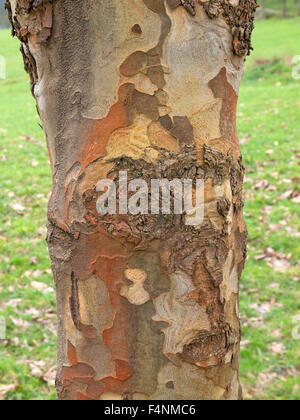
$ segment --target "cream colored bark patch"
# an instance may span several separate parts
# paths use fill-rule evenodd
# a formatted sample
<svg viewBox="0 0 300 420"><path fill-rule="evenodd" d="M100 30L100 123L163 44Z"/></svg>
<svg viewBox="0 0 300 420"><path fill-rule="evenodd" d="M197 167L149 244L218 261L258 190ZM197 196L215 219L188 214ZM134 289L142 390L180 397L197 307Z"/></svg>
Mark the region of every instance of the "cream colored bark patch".
<svg viewBox="0 0 300 420"><path fill-rule="evenodd" d="M206 203L210 203L221 199L226 198L231 202L232 200L232 194L230 182L231 181L227 180L222 184L220 185L214 185L212 179L208 179L205 183L205 189L204 193L205 197L205 201Z"/></svg>
<svg viewBox="0 0 300 420"><path fill-rule="evenodd" d="M123 285L120 292L120 295L126 298L131 304L136 305L142 305L150 300L150 296L148 292L144 288L144 283L147 279L147 274L144 270L140 269L128 269L125 273L126 278L132 282L132 285Z"/></svg>
<svg viewBox="0 0 300 420"><path fill-rule="evenodd" d="M135 400L149 400L149 396L147 394L141 393L135 393L132 395L132 399Z"/></svg>
<svg viewBox="0 0 300 420"><path fill-rule="evenodd" d="M224 225L224 219L222 215L218 211L218 201L223 199L227 199L231 204L232 200L232 192L230 184L230 180L226 180L222 185L213 185L213 181L210 179L205 182L205 208L204 213L205 217L204 219L204 223L208 223L212 225L216 229L221 230ZM230 234L232 223L233 211L233 207L231 206L228 214L225 219L228 225L229 232Z"/></svg>
<svg viewBox="0 0 300 420"><path fill-rule="evenodd" d="M230 401L237 401L239 398L240 389L238 373L236 372L235 371L234 377L232 381L230 391L230 395L227 400Z"/></svg>
<svg viewBox="0 0 300 420"><path fill-rule="evenodd" d="M166 85L165 90L169 96L168 106L172 109L173 115L184 115L194 119L196 138L204 136L210 137L218 133L217 120L210 129L204 122L205 114L209 114L210 110L205 111L206 104L215 104L215 98L209 86L209 82L215 78L224 66L227 71L227 77L237 94L243 71L243 59L233 57L232 50L232 34L223 18L209 19L201 4L196 3L197 12L195 17L190 16L181 6L173 10L168 9L170 18L172 22L172 30L164 45L162 61L163 65L171 70L165 75ZM216 103L212 117L217 114L219 105Z"/></svg>
<svg viewBox="0 0 300 420"><path fill-rule="evenodd" d="M154 122L149 126L148 133L149 139L152 146L154 146L179 153L180 151L180 147L179 147L177 139L171 135L168 131L163 128L160 123Z"/></svg>
<svg viewBox="0 0 300 420"><path fill-rule="evenodd" d="M105 157L105 161L108 162L123 155L137 160L142 158L147 160L149 148L157 147L176 152L178 153L180 149L176 138L172 136L169 132L162 127L160 123L153 122L148 118L142 114L138 114L135 119L132 125L128 127L116 130L110 137L106 149L107 153Z"/></svg>
<svg viewBox="0 0 300 420"><path fill-rule="evenodd" d="M95 370L95 379L102 379L112 374L116 375L115 364L111 359L111 355L107 347L103 342L102 337L102 333L105 328L109 328L112 324L114 315L105 283L97 278L95 275L83 282L78 282L78 298L80 322L84 325L89 326L93 326L97 331L97 337L88 343L83 336L81 331L75 326L70 309L71 285L64 290L65 295L63 301L65 306L60 310L63 315L62 322L65 333L65 345L63 357L63 366L71 366L68 356L68 348L67 343L70 342L75 348L78 362L87 364ZM67 277L64 284L68 284ZM101 358L96 356L101 353Z"/></svg>
<svg viewBox="0 0 300 420"><path fill-rule="evenodd" d="M150 146L150 141L148 137L148 127L151 123L151 120L144 116L145 115L137 115L133 124L129 127L116 130L110 137L106 150L107 150L106 161L125 155L134 159L141 159L144 155L145 149Z"/></svg>
<svg viewBox="0 0 300 420"><path fill-rule="evenodd" d="M194 130L194 134L196 142L199 141L215 139L221 137L220 126L220 115L222 107L222 102L221 98L211 102L204 105L202 109L198 112L192 115L190 121L193 126Z"/></svg>
<svg viewBox="0 0 300 420"><path fill-rule="evenodd" d="M102 334L105 329L109 328L113 325L113 321L115 314L111 304L106 284L95 276L93 276L87 280L78 282L78 296L80 312L80 319L81 323L87 326L93 326L97 331L97 337L91 342L81 339L73 344L77 350L77 354L78 362L87 363L96 371L95 380L99 380L104 378L109 375L115 374L115 364L111 359L111 355L109 350L103 342ZM102 358L97 357L100 353Z"/></svg>
<svg viewBox="0 0 300 420"><path fill-rule="evenodd" d="M160 371L158 377L158 386L156 392L149 399L172 400L221 400L225 392L225 389L215 384L212 380L205 376L206 369L201 369L193 365L184 362L180 368L171 363L167 363ZM166 387L166 383L173 383L171 388Z"/></svg>
<svg viewBox="0 0 300 420"><path fill-rule="evenodd" d="M145 94L147 94L153 96L154 94L157 90L157 86L152 83L149 78L149 77L141 73L139 73L133 77L129 77L129 78L122 76L120 82L122 84L129 83L133 83L135 86L136 90Z"/></svg>
<svg viewBox="0 0 300 420"><path fill-rule="evenodd" d="M223 281L219 288L221 293L220 297L222 303L225 303L225 307L224 309L226 321L231 324L234 329L239 329L239 306L238 302L239 284L239 278L237 268L236 266L233 266L234 258L234 254L231 249L226 260L223 271Z"/></svg>
<svg viewBox="0 0 300 420"><path fill-rule="evenodd" d="M123 400L122 394L119 394L110 392L106 392L101 395L100 400Z"/></svg>
<svg viewBox="0 0 300 420"><path fill-rule="evenodd" d="M104 282L93 275L92 277L84 281L78 282L78 289L80 312L81 322L86 325L91 325L95 327L100 334L102 334L103 330L112 325L114 315L114 311L112 308L107 288Z"/></svg>
<svg viewBox="0 0 300 420"><path fill-rule="evenodd" d="M190 277L182 272L176 272L170 276L171 282L171 290L161 295L153 300L156 311L153 320L158 322L162 321L168 323L169 327L162 329L165 335L164 348L164 354L175 354L182 353L184 345L188 344L196 337L198 332L202 330L210 330L210 323L204 307L200 307L196 300L190 297L195 288Z"/></svg>
<svg viewBox="0 0 300 420"><path fill-rule="evenodd" d="M226 180L223 184L219 185L214 185L213 180L209 179L204 182L204 199L198 204L204 206L204 217L201 224L200 224L194 228L200 230L204 224L211 225L217 230L221 230L224 225L224 217L219 213L218 208L218 204L219 200L226 199L231 203L232 201L232 192L230 182L230 180ZM229 212L225 219L227 223L229 233L231 232L233 217L233 206L231 205Z"/></svg>
<svg viewBox="0 0 300 420"><path fill-rule="evenodd" d="M81 171L81 166L79 162L73 166L66 176L65 183L65 188L67 188L68 187L70 183L75 183L78 179L78 177Z"/></svg>
<svg viewBox="0 0 300 420"><path fill-rule="evenodd" d="M239 290L239 282L238 275L236 267L232 268L233 260L233 252L231 249L226 260L223 272L223 281L220 287L221 295L221 300L222 302L226 302L230 300L232 293L237 294Z"/></svg>
<svg viewBox="0 0 300 420"><path fill-rule="evenodd" d="M107 163L102 160L97 161L92 163L85 169L84 176L80 179L78 189L80 196L86 191L95 187L96 184L101 180L107 178L107 175L114 165L111 161Z"/></svg>

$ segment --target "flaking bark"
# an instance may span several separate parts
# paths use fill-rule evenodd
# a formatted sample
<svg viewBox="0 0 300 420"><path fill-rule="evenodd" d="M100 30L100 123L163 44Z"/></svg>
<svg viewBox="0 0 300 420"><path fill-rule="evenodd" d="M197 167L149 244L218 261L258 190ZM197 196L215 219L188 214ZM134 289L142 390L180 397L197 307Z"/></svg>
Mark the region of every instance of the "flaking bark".
<svg viewBox="0 0 300 420"><path fill-rule="evenodd" d="M256 4L255 0L212 0L208 2L161 0L116 0L99 2L95 0L7 0L7 7L15 35L20 39L22 52L47 139L53 176L53 188L48 211L49 224L47 237L56 287L59 333L57 390L60 399L204 399L241 399L238 366L240 331L238 302L239 282L246 256L247 233L243 218L242 186L244 170L236 131L236 106L245 57L251 49L251 35ZM203 179L205 184L205 216L203 224L197 227L185 225L185 215L133 215L100 216L96 209L98 180L105 178L116 179L120 170L126 170L130 179L141 177L149 183L154 178Z"/></svg>

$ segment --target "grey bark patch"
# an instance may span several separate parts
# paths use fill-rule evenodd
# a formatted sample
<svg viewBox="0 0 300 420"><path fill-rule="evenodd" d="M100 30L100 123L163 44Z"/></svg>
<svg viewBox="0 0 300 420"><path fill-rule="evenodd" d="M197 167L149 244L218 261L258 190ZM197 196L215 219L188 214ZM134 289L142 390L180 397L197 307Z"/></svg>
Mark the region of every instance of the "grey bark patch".
<svg viewBox="0 0 300 420"><path fill-rule="evenodd" d="M171 131L174 127L173 121L169 115L165 115L165 116L159 118L159 120L161 124L166 130Z"/></svg>
<svg viewBox="0 0 300 420"><path fill-rule="evenodd" d="M131 77L135 75L141 71L147 64L147 54L141 51L137 51L132 54L124 61L120 67L120 71L122 75L129 77Z"/></svg>

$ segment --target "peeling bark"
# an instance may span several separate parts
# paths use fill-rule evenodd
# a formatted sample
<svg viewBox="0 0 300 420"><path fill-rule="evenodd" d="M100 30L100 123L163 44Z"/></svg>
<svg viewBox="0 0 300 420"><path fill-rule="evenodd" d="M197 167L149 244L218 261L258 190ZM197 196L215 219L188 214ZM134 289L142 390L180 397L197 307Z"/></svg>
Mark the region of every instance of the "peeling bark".
<svg viewBox="0 0 300 420"><path fill-rule="evenodd" d="M251 48L250 40L256 1L211 0L207 2L175 0L112 0L108 2L61 0L8 0L7 5L14 32L20 40L26 69L31 76L31 84L46 135L53 174L53 188L48 211L49 224L47 237L56 287L59 333L57 390L60 399L97 400L108 399L188 399L235 400L241 398L238 367L240 332L238 296L240 278L246 256L247 233L243 217L242 185L244 172L236 127L236 107L245 58ZM151 179L203 179L205 216L201 226L189 226L186 215L131 215L125 214L100 216L95 207L98 199L97 182L105 178L116 180L120 170L127 170L129 181L140 176L150 185Z"/></svg>
<svg viewBox="0 0 300 420"><path fill-rule="evenodd" d="M251 50L253 49L251 43L251 35L254 28L254 18L256 10L259 7L256 0L209 0L205 1L201 0L167 0L171 8L175 8L182 5L192 16L196 16L196 4L200 3L210 19L214 19L223 16L223 17L231 28L233 37L233 53L241 57L247 54L249 55Z"/></svg>

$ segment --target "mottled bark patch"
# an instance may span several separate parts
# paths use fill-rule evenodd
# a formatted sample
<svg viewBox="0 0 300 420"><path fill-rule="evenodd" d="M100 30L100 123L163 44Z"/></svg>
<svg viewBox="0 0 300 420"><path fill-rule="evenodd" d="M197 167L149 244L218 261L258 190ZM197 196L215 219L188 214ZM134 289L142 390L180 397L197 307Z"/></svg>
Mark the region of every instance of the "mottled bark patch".
<svg viewBox="0 0 300 420"><path fill-rule="evenodd" d="M220 117L220 130L223 138L229 141L232 145L232 147L238 147L238 139L236 121L236 114L237 104L238 98L234 90L229 82L228 82L226 73L226 69L224 66L219 73L214 79L210 81L209 85L215 97L222 99L222 107Z"/></svg>
<svg viewBox="0 0 300 420"><path fill-rule="evenodd" d="M239 5L234 5L228 0L210 0L206 1L198 0L167 0L171 10L179 6L183 6L192 16L196 16L196 4L198 3L202 5L207 15L211 19L215 19L221 16L226 20L227 24L231 27L233 39L232 41L233 51L234 54L240 57L251 54L250 53L253 48L251 42L251 37L254 26L254 18L256 9L259 7L256 0L239 0Z"/></svg>
<svg viewBox="0 0 300 420"><path fill-rule="evenodd" d="M180 8L172 25L170 11L163 0L124 1L96 2L57 2L55 10L55 30L51 39L52 2L17 0L18 8L10 11L16 33L22 41L26 65L35 86L38 76L45 90L39 103L48 126L54 173L53 192L49 207L49 228L48 241L57 288L59 320L59 362L57 386L60 398L85 400L150 398L155 399L229 399L238 397L238 346L240 335L238 316L238 284L246 254L246 234L242 216L242 192L243 167L238 144L235 123L237 95L229 83L225 68L209 83L208 82L224 64L224 57L231 63L231 42L224 25L216 25L216 38L224 36L226 48L203 83L192 77L201 62L205 73L206 53L190 48L187 70L181 60L165 60L164 53L176 58L175 50L198 36L198 25L188 25L187 36L181 40L179 28L191 19ZM166 215L100 215L96 210L98 180L108 177L116 181L120 170L127 170L128 180L142 178L149 186L152 179L202 179L205 186L205 218L200 226L186 226L185 215ZM211 1L203 5L209 18L223 17L233 29L233 51L240 56L248 51L251 17L224 0ZM199 103L212 100L198 122L190 108L189 92ZM194 0L169 0L171 9L181 5L193 16L199 7ZM171 99L169 76L179 73L178 83L172 83L175 91L184 80L188 89ZM201 120L215 128L201 137ZM173 51L165 47L174 30L175 35ZM203 18L212 34L214 25L202 12ZM47 80L54 72L53 85L48 89ZM238 85L240 73L230 72ZM33 57L29 49L36 46ZM101 30L97 26L103 16Z"/></svg>
<svg viewBox="0 0 300 420"><path fill-rule="evenodd" d="M123 285L120 291L120 295L126 298L131 304L136 305L143 305L150 300L150 296L148 292L144 289L144 284L147 279L147 274L144 270L140 269L133 269L131 268L126 270L125 275L127 280L128 280L132 283L129 285Z"/></svg>

